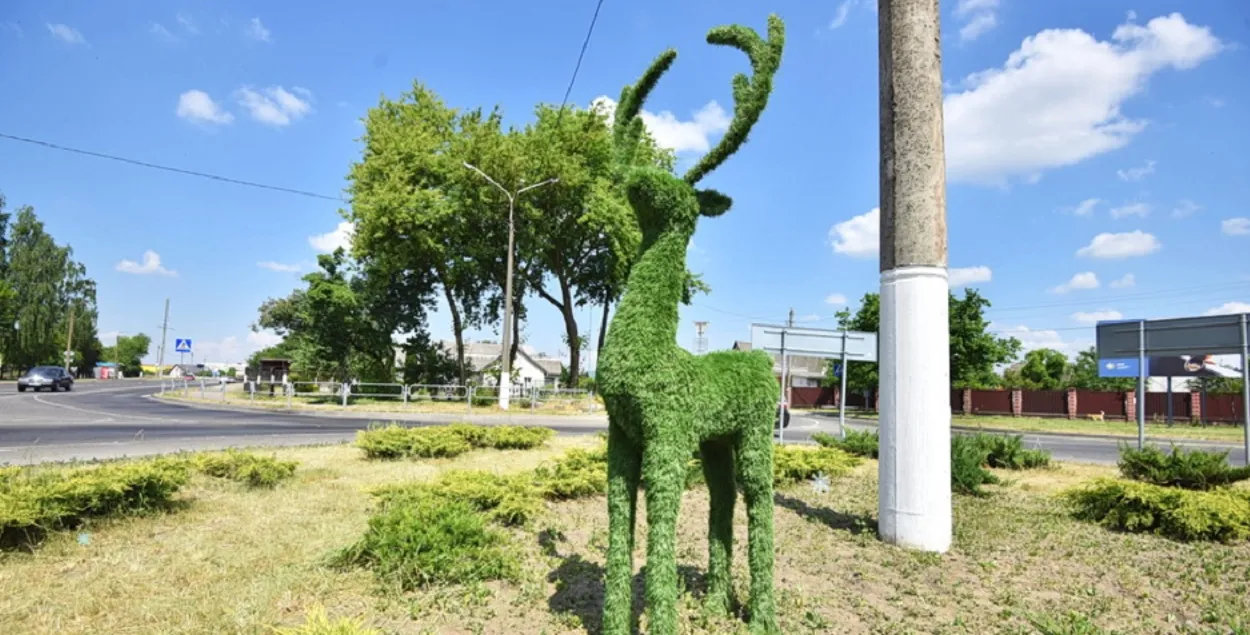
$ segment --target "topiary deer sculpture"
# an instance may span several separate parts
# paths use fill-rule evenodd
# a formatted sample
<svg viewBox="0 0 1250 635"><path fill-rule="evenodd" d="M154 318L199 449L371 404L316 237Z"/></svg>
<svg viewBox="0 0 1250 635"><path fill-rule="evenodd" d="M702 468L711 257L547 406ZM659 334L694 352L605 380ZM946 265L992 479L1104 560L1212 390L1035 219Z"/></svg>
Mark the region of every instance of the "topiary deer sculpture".
<svg viewBox="0 0 1250 635"><path fill-rule="evenodd" d="M710 497L707 603L718 610L729 611L732 605L730 565L733 539L732 522L738 487L743 491L748 517L748 557L751 576L749 611L752 632L776 633L773 587L773 428L779 390L771 358L763 352L716 352L697 357L677 346L678 307L686 285L686 250L699 216L716 217L730 209L731 199L715 190L696 190L695 185L739 148L765 108L783 49L784 25L777 16L769 16L767 41L746 26L722 26L708 32L708 43L737 47L749 56L754 76L737 75L733 81L734 117L723 139L681 179L656 167L632 167L633 153L644 128L638 113L652 89L677 56L672 49L660 55L635 85L624 87L615 113L614 142L627 197L644 237L608 332L600 358L597 380L609 414L609 543L603 626L606 635L623 635L631 631L634 530L639 484L644 488L648 523L645 596L650 633L668 635L677 632L678 581L675 554L676 527L688 458L699 449Z"/></svg>

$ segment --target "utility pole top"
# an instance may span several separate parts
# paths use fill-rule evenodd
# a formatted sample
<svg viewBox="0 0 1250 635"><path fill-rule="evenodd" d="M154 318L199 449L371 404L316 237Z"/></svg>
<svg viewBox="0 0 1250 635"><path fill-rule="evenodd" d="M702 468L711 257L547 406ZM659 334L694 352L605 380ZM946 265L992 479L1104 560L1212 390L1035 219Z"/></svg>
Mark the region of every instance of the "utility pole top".
<svg viewBox="0 0 1250 635"><path fill-rule="evenodd" d="M787 326L792 327L794 326L795 318L795 311L792 306L789 311L788 322Z"/></svg>

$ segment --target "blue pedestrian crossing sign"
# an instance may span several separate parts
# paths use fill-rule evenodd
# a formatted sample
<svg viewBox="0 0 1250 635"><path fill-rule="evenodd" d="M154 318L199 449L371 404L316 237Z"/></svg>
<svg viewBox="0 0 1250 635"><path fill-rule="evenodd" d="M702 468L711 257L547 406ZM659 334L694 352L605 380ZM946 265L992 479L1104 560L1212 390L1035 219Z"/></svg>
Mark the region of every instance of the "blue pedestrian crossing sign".
<svg viewBox="0 0 1250 635"><path fill-rule="evenodd" d="M180 353L192 353L192 340L189 338L176 338L175 343L175 352Z"/></svg>

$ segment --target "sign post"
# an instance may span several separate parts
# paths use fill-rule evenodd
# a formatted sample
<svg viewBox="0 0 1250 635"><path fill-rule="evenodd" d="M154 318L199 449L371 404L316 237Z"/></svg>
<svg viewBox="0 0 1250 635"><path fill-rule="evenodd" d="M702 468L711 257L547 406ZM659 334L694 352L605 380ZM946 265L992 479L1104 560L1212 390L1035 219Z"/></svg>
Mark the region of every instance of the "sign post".
<svg viewBox="0 0 1250 635"><path fill-rule="evenodd" d="M1145 430L1145 378L1151 376L1234 377L1240 374L1243 380L1243 449L1246 454L1245 463L1250 465L1250 351L1250 328L1246 314L1151 320L1134 320L1098 322L1096 334L1100 377L1138 377L1139 402L1138 409L1138 447L1144 446ZM1214 362L1215 355L1238 355L1241 359L1241 373Z"/></svg>
<svg viewBox="0 0 1250 635"><path fill-rule="evenodd" d="M840 360L840 374L841 392L839 398L839 420L841 435L845 438L845 406L848 362L853 361L876 362L878 358L877 334L873 333L757 324L751 324L752 347L781 355L783 385L782 390L783 400L786 395L786 377L788 373L788 356L799 355ZM779 413L781 425L781 438L784 439L784 413L779 405Z"/></svg>

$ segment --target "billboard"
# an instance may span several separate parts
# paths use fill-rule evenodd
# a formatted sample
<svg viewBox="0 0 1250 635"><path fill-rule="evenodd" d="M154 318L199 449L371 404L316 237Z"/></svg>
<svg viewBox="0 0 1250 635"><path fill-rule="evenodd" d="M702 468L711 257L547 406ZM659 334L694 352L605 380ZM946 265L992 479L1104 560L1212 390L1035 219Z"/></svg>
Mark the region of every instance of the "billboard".
<svg viewBox="0 0 1250 635"><path fill-rule="evenodd" d="M1189 354L1174 356L1155 356L1147 358L1145 371L1142 375L1152 377L1228 377L1237 378L1241 377L1241 371L1219 364L1214 355ZM1099 377L1107 377L1134 378L1138 377L1140 364L1138 358L1106 358L1099 360Z"/></svg>

